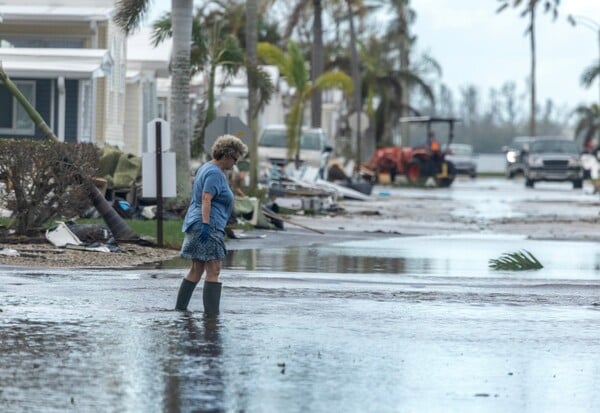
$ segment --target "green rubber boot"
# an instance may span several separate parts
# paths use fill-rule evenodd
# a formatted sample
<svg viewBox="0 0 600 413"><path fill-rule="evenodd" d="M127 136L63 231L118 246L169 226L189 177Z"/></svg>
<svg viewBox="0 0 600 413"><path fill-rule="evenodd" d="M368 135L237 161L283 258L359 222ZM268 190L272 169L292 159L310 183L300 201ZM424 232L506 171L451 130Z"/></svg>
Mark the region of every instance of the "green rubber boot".
<svg viewBox="0 0 600 413"><path fill-rule="evenodd" d="M210 316L215 316L219 313L219 309L221 293L222 283L218 282L213 282L205 281L203 289L203 297L204 311L205 315Z"/></svg>
<svg viewBox="0 0 600 413"><path fill-rule="evenodd" d="M175 309L182 311L187 311L187 308L194 290L198 282L193 282L188 280L184 278L180 286L177 298Z"/></svg>

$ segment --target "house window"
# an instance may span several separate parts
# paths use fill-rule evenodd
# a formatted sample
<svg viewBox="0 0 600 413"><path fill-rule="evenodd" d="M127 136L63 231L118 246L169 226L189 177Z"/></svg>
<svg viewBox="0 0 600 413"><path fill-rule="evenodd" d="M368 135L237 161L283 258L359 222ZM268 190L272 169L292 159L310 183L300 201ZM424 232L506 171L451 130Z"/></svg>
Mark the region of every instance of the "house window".
<svg viewBox="0 0 600 413"><path fill-rule="evenodd" d="M93 115L92 111L93 87L91 80L80 80L79 91L79 109L79 120L80 118L79 124L80 128L79 135L79 141L84 142L92 142Z"/></svg>
<svg viewBox="0 0 600 413"><path fill-rule="evenodd" d="M126 85L126 59L125 46L121 41L121 44L119 50L120 69L119 86L119 92L121 93L125 93Z"/></svg>
<svg viewBox="0 0 600 413"><path fill-rule="evenodd" d="M114 64L111 66L110 81L110 92L113 92L117 90L118 80L119 82L118 64ZM110 53L113 60L117 60L117 56L118 46L117 39L113 36L111 43Z"/></svg>
<svg viewBox="0 0 600 413"><path fill-rule="evenodd" d="M8 35L4 37L13 47L20 48L84 48L84 39L80 38L43 38L28 37L24 35L14 36Z"/></svg>
<svg viewBox="0 0 600 413"><path fill-rule="evenodd" d="M26 111L3 85L0 89L0 107L4 109L0 111L0 133L6 134L23 135L33 135L35 131L35 126L33 122L29 117ZM28 101L35 107L35 81L14 81L14 83Z"/></svg>
<svg viewBox="0 0 600 413"><path fill-rule="evenodd" d="M157 116L162 119L167 120L168 120L168 116L169 114L167 109L168 105L167 98L161 97L160 96L157 100Z"/></svg>

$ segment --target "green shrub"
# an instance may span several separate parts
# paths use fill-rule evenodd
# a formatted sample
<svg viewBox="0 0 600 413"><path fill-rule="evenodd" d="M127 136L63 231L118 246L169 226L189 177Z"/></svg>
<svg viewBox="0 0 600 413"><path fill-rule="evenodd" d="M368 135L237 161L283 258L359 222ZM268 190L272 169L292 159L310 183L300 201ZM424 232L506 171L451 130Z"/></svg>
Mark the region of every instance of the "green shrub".
<svg viewBox="0 0 600 413"><path fill-rule="evenodd" d="M18 235L28 235L42 228L48 220L63 217L68 218L78 215L90 206L88 192L82 176L96 176L100 151L92 144L77 143L79 144L58 142L47 140L40 141L27 139L0 139L0 175L7 181L9 190L3 196L2 203L7 205L13 212L10 226L15 229Z"/></svg>

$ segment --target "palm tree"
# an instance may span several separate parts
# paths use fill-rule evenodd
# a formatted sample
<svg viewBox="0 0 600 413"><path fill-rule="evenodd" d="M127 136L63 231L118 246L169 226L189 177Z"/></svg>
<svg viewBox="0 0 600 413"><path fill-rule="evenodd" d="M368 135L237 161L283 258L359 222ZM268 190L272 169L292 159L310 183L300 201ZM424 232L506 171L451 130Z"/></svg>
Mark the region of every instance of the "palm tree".
<svg viewBox="0 0 600 413"><path fill-rule="evenodd" d="M192 145L192 155L197 157L203 150L203 139L206 128L216 117L215 100L215 90L216 72L218 67L222 68L226 77L225 81L235 75L244 63L244 55L236 37L223 27L224 22L217 19L212 22L212 27L206 31L207 24L201 9L197 9L192 28L192 43L190 63L192 74L204 69L207 74L208 84L206 90L207 95L205 113L200 127L194 138ZM172 21L171 14L167 13L158 20L153 23L153 40L155 45L172 36Z"/></svg>
<svg viewBox="0 0 600 413"><path fill-rule="evenodd" d="M598 84L600 89L600 58L598 62L591 65L585 69L581 76L580 82L585 88L590 88L593 83L595 79L598 79ZM600 144L600 127L597 128L598 140ZM600 31L599 34L600 36Z"/></svg>
<svg viewBox="0 0 600 413"><path fill-rule="evenodd" d="M360 63L358 58L357 45L357 38L354 23L354 14L352 6L352 0L346 0L350 31L350 44L351 66L352 81L354 86L353 104L354 112L356 116L356 170L359 172L362 159L361 119L362 109L362 90L360 78Z"/></svg>
<svg viewBox="0 0 600 413"><path fill-rule="evenodd" d="M255 189L258 183L258 114L259 110L258 93L258 76L256 76L256 69L258 66L257 45L258 41L258 9L257 0L246 0L246 66L248 89L248 114L249 126L252 134L250 148L250 163L252 166L250 169L250 188Z"/></svg>
<svg viewBox="0 0 600 413"><path fill-rule="evenodd" d="M328 71L319 76L314 82L310 82L307 66L301 51L295 43L290 41L287 50L287 54L273 44L262 42L258 44L258 56L267 63L276 65L290 86L295 89L292 105L286 119L288 138L288 160L294 159L299 163L300 155L299 137L303 121L303 113L306 102L316 93L326 89L340 88L347 94L352 92L353 87L352 80L345 73L338 71Z"/></svg>
<svg viewBox="0 0 600 413"><path fill-rule="evenodd" d="M360 54L364 69L363 83L366 90L367 106L366 112L370 120L370 124L374 126L374 131L376 142L384 146L391 144L390 140L392 127L397 124L398 118L411 113L418 113L417 109L411 106L409 102L405 100L404 87L418 87L422 94L433 103L434 99L434 94L431 88L423 78L413 70L393 69L393 64L386 59L387 48L385 44L372 37L366 46L362 46ZM377 107L374 107L376 99L379 103Z"/></svg>
<svg viewBox="0 0 600 413"><path fill-rule="evenodd" d="M211 9L207 13L204 7L198 7L193 22L192 34L191 67L192 73L204 70L207 74L206 100L207 104L204 113L199 118L200 125L195 134L192 146L192 155L195 156L203 151L204 132L206 128L216 117L215 102L216 72L217 68L223 69L227 81L245 65L248 78L249 96L248 120L250 124L250 128L254 130L252 140L256 140L258 127L256 118L258 114L271 98L274 88L267 73L256 65L256 47L259 25L264 29L263 36L268 39L273 37L271 26L264 18L258 18L259 8L257 3L246 8L244 3L213 2ZM170 37L172 24L169 13L153 23L153 40L155 45ZM256 152L257 142L250 144L250 165L258 165ZM242 15L247 12L257 14L252 29L248 26ZM252 188L257 184L257 170L253 167L250 172ZM247 57L239 45L253 42L254 46L247 46ZM254 34L254 40L248 38L249 34ZM259 12L264 13L264 3ZM250 56L253 49L254 57Z"/></svg>
<svg viewBox="0 0 600 413"><path fill-rule="evenodd" d="M205 14L204 23L209 26L213 26L217 22L221 24L224 30L236 36L241 47L245 50L247 37L246 28L247 24L247 7L249 7L247 0L205 0L199 3L195 2L197 8L203 10ZM279 32L279 23L270 20L267 11L275 0L256 0L257 19L255 24L258 35L258 41L267 41L276 44L280 41L281 35Z"/></svg>
<svg viewBox="0 0 600 413"><path fill-rule="evenodd" d="M542 3L544 7L544 12L551 12L554 20L558 17L558 7L561 0L497 0L501 3L496 12L500 13L511 5L515 8L519 7L524 2L524 9L521 13L521 17L529 17L529 23L526 29L525 33L529 35L530 41L531 62L530 83L530 136L536 136L536 50L535 27L537 7Z"/></svg>
<svg viewBox="0 0 600 413"><path fill-rule="evenodd" d="M416 38L410 35L409 26L416 20L416 14L414 10L409 7L409 0L385 0L381 3L387 3L388 8L394 16L387 29L386 36L389 40L392 47L397 47L399 64L397 67L401 71L407 73L411 70L411 63L410 58L412 46ZM402 77L400 81L402 105L400 109L400 115L403 117L410 115L410 80ZM410 130L408 122L400 125L401 129L401 134L408 142Z"/></svg>
<svg viewBox="0 0 600 413"><path fill-rule="evenodd" d="M283 36L285 40L289 39L293 30L298 23L302 12L309 7L313 7L313 18L311 56L311 81L314 83L317 78L323 73L324 69L323 32L322 22L323 4L322 0L312 0L312 1L298 0L292 10ZM322 101L321 93L314 93L311 99L311 127L321 127Z"/></svg>
<svg viewBox="0 0 600 413"><path fill-rule="evenodd" d="M598 79L599 85L600 88L600 58L597 62L593 63L585 69L581 76L580 81L583 86L587 88L590 88L595 80Z"/></svg>
<svg viewBox="0 0 600 413"><path fill-rule="evenodd" d="M567 21L573 26L580 25L595 32L598 37L599 53L600 51L600 22L585 16L568 14ZM599 92L600 90L600 54L599 59L586 68L582 74L580 80L581 84L586 88L590 88L596 78L598 79Z"/></svg>
<svg viewBox="0 0 600 413"><path fill-rule="evenodd" d="M579 118L576 124L574 133L576 139L581 136L583 140L583 147L588 148L595 134L600 132L600 104L593 104L589 106L578 106L575 111ZM597 142L596 146L600 145L600 142Z"/></svg>
<svg viewBox="0 0 600 413"><path fill-rule="evenodd" d="M190 57L192 32L193 0L171 0L172 35L173 41L171 63L171 101L170 120L173 146L177 157L176 167L178 196L185 199L189 198L191 191L191 183L189 166L190 162L190 126L189 105L190 83ZM116 13L114 19L118 26L129 33L140 25L147 12L150 5L150 0L117 0L116 5Z"/></svg>
<svg viewBox="0 0 600 413"><path fill-rule="evenodd" d="M321 0L313 0L314 17L313 28L313 42L311 64L311 81L314 82L321 76L324 71L324 61L323 38L322 15L323 8ZM311 99L311 126L316 128L321 127L322 117L322 93L314 93Z"/></svg>

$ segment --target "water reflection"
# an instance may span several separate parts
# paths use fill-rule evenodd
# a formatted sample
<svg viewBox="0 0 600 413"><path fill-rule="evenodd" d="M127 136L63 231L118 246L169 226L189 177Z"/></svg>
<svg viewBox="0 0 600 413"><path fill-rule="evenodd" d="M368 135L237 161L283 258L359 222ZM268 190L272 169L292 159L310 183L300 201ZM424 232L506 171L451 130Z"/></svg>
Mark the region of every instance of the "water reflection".
<svg viewBox="0 0 600 413"><path fill-rule="evenodd" d="M376 244L355 242L315 248L279 250L279 254L302 254L303 259L279 260L277 265L311 265L316 269L332 265L381 265L362 259L365 255L385 263L398 261L411 276L360 274L323 276L314 274L237 271L228 272L220 319L204 319L201 313L182 314L171 310L181 271L99 270L93 274L79 270L57 270L26 274L0 272L0 411L12 412L332 412L359 412L438 411L441 405L448 411L600 411L600 369L598 303L600 280L531 280L532 273L481 279L491 250L506 250L506 242L446 238L397 239ZM590 268L597 264L600 251L596 243L560 243L555 247L528 242L549 267L542 275L565 274L590 277ZM240 255L248 265L269 265L269 255L256 251ZM451 275L429 282L427 264ZM470 263L482 259L484 264L472 264L480 279L460 276ZM200 293L190 308L201 307Z"/></svg>
<svg viewBox="0 0 600 413"><path fill-rule="evenodd" d="M84 411L91 407L89 400L93 398L101 405L121 406L121 400L115 400L115 394L123 395L121 378L101 374L105 371L119 371L110 352L106 354L104 346L111 348L116 344L108 336L101 342L94 337L93 330L99 326L84 319L68 321L63 319L55 312L50 311L42 317L29 313L30 305L20 311L24 318L6 318L0 325L0 405L3 411L40 411L40 400L43 400L44 411L63 411L76 406ZM11 406L17 406L15 410L8 409ZM100 393L96 391L100 388L105 390Z"/></svg>
<svg viewBox="0 0 600 413"><path fill-rule="evenodd" d="M594 242L582 242L531 240L523 236L484 234L458 234L454 235L409 237L343 242L330 245L229 251L225 261L226 270L296 273L347 274L363 275L368 278L375 274L422 276L469 277L516 277L562 279L600 279L600 246ZM544 266L543 270L517 273L492 271L489 267L489 260L510 252L514 252L523 249L530 251ZM163 264L163 268L187 268L188 264L185 260L174 260Z"/></svg>
<svg viewBox="0 0 600 413"><path fill-rule="evenodd" d="M317 248L313 247L297 247L293 248L264 250L245 250L231 251L225 259L226 268L250 270L266 270L271 271L276 268L278 271L293 272L330 273L386 273L397 274L406 272L406 260L402 257L378 257L366 255L358 255L348 254L345 249L322 247Z"/></svg>
<svg viewBox="0 0 600 413"><path fill-rule="evenodd" d="M171 342L170 352L171 356L164 359L164 373L166 378L164 402L164 411L173 412L223 412L224 389L222 351L222 346L220 334L220 323L217 317L202 317L198 320L190 312L182 315L180 327L183 333L176 342Z"/></svg>

